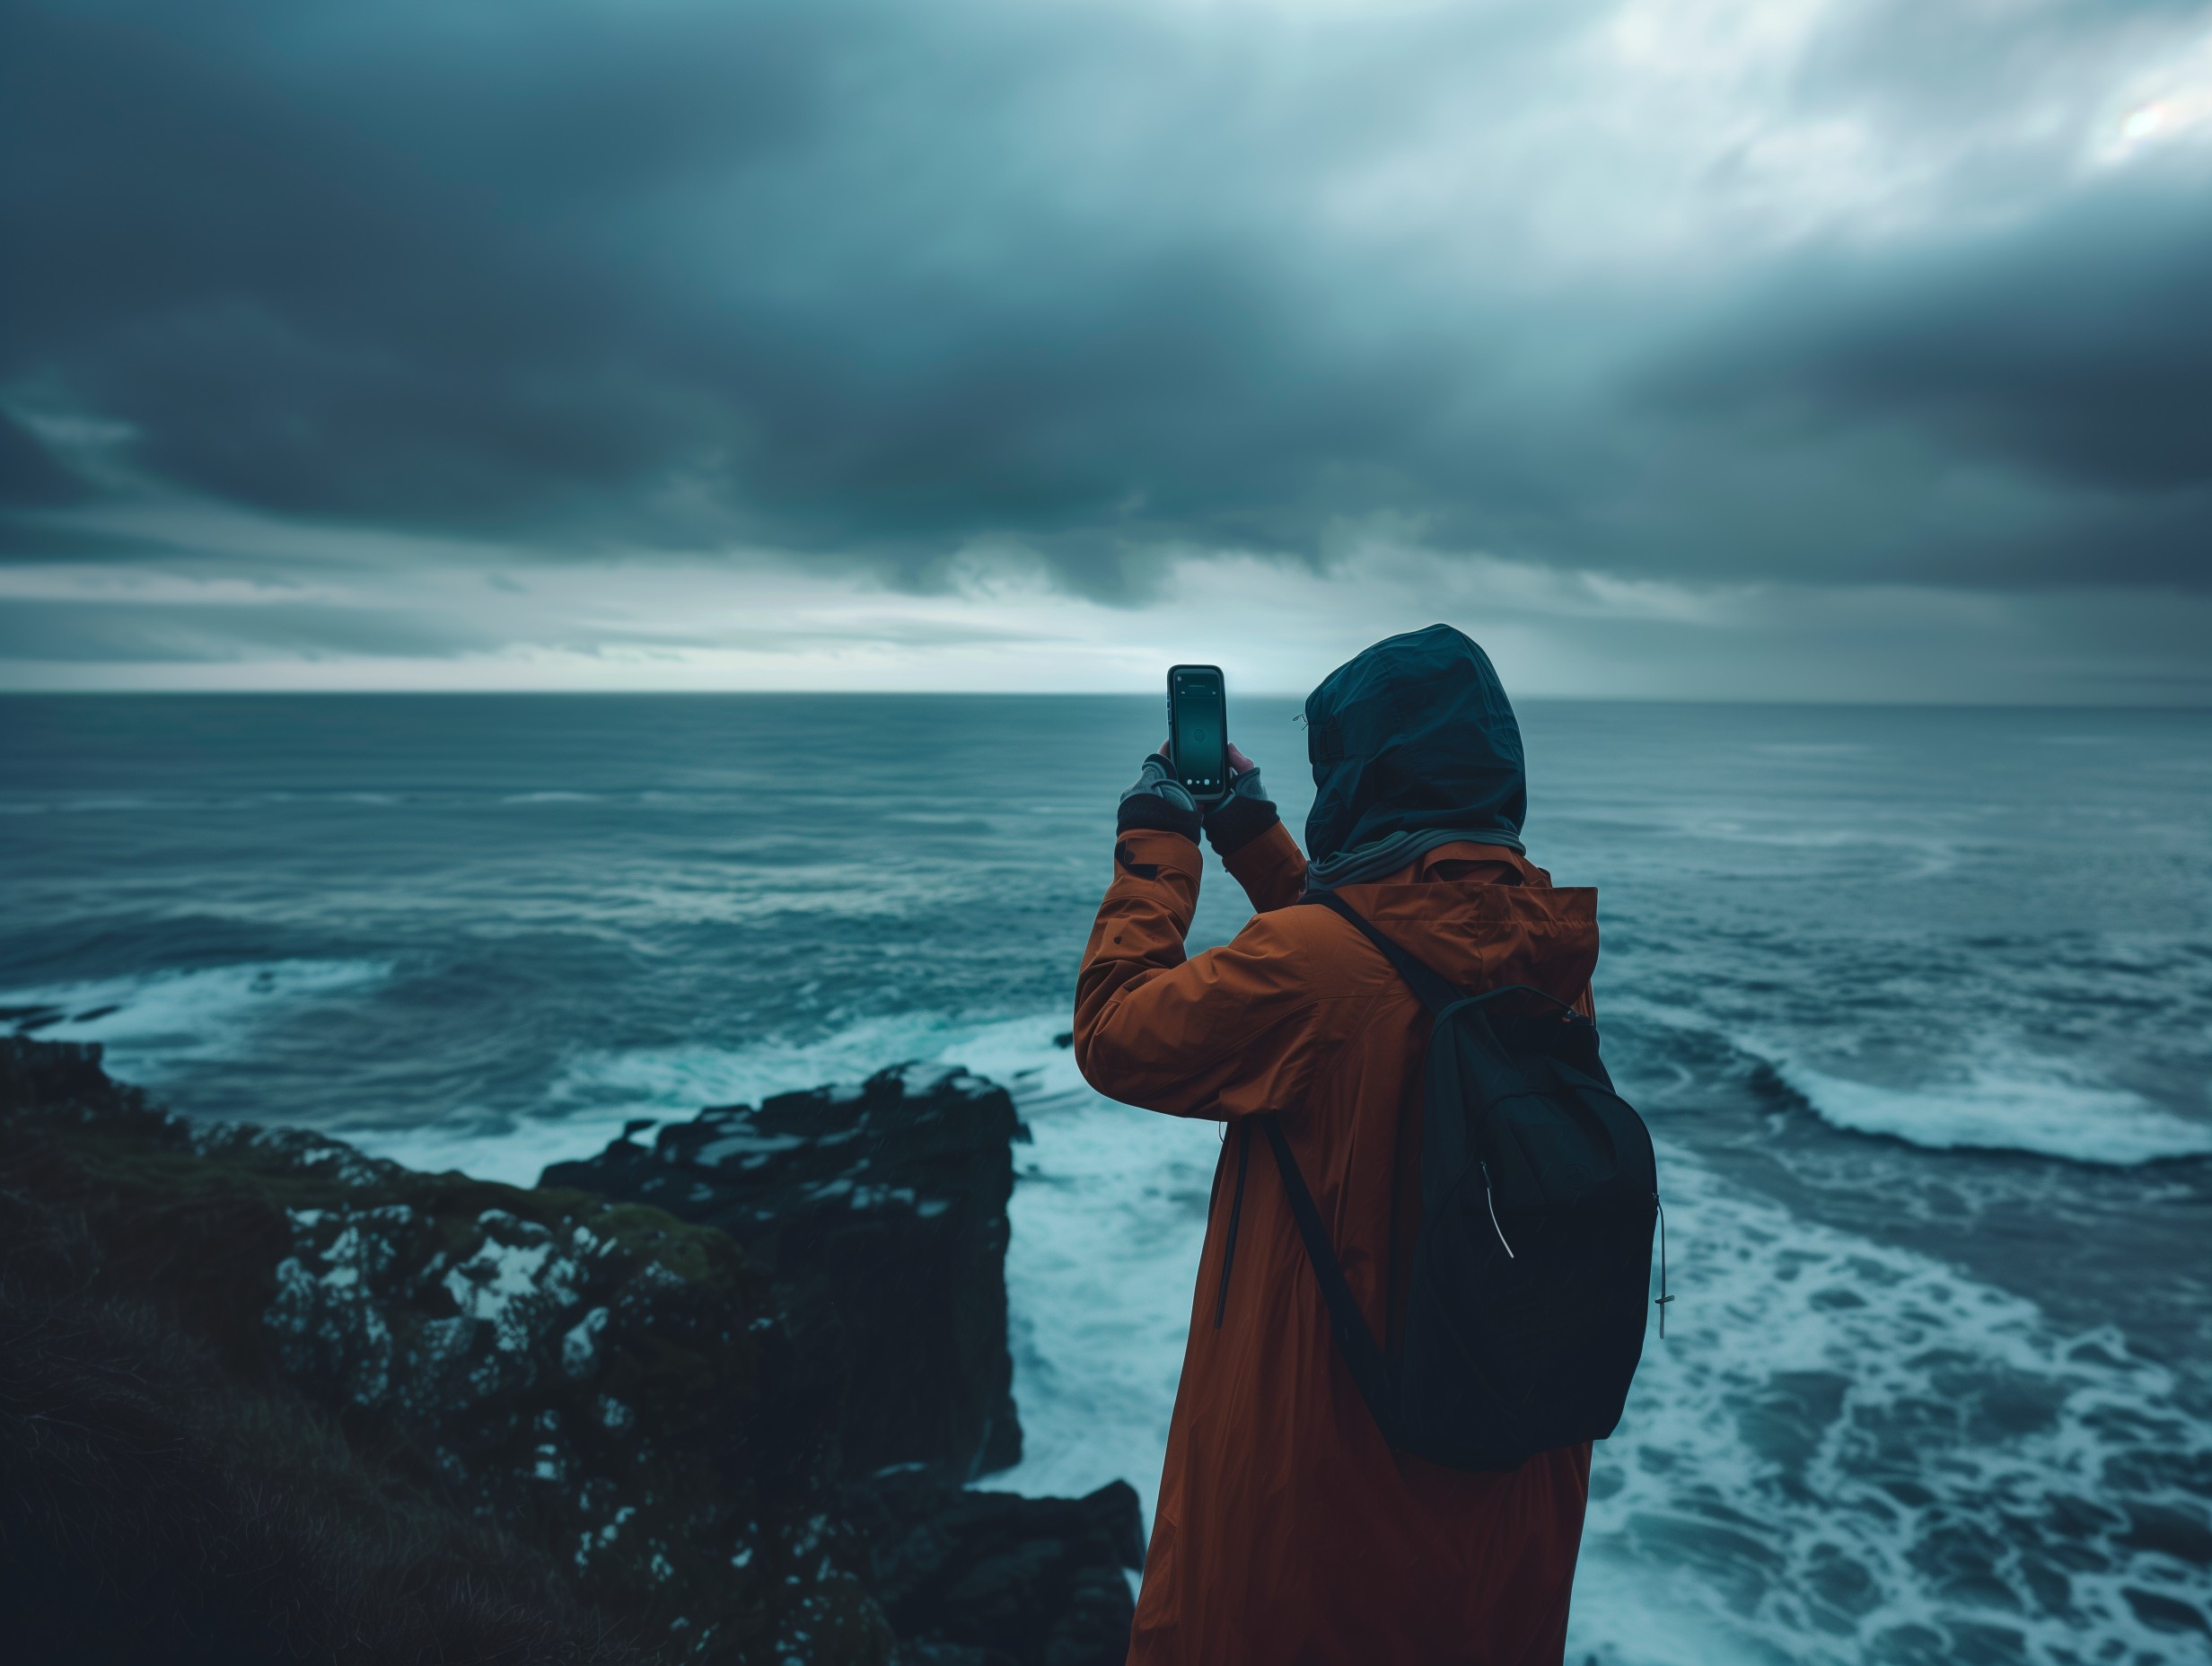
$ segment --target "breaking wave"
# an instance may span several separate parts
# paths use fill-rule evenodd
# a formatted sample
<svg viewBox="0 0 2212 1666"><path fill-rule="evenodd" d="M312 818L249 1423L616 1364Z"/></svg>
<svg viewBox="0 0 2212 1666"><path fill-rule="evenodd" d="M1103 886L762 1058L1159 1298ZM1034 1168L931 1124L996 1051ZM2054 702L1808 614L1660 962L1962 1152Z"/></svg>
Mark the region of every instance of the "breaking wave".
<svg viewBox="0 0 2212 1666"><path fill-rule="evenodd" d="M1677 1147L1662 1144L1676 1295L1668 1340L1651 1339L1620 1430L1598 1450L1570 1657L1643 1666L1784 1660L1813 1666L1884 1660L2007 1661L2166 1660L2171 1621L2202 1587L2187 1543L2156 1547L2143 1525L2192 1508L2190 1482L2212 1459L2212 1426L2186 1406L2172 1372L2134 1354L2115 1330L2070 1334L2051 1326L2035 1305L1918 1254L1809 1223L1727 1182Z"/></svg>
<svg viewBox="0 0 2212 1666"><path fill-rule="evenodd" d="M388 978L393 967L382 960L293 960L260 961L20 988L0 993L0 1005L12 1027L35 1033L42 1039L101 1042L115 1074L136 1081L158 1082L179 1063L244 1057L251 1051L257 1033L268 1024L314 1003L352 995Z"/></svg>
<svg viewBox="0 0 2212 1666"><path fill-rule="evenodd" d="M1930 1149L2018 1151L2086 1163L2128 1166L2160 1160L2212 1154L2212 1125L2190 1121L2129 1091L2084 1081L2056 1062L2019 1057L2006 1062L1974 1064L1956 1081L1909 1088L1880 1085L1834 1074L1783 1056L1769 1059L1779 1078L1828 1123L1846 1131L1892 1137Z"/></svg>

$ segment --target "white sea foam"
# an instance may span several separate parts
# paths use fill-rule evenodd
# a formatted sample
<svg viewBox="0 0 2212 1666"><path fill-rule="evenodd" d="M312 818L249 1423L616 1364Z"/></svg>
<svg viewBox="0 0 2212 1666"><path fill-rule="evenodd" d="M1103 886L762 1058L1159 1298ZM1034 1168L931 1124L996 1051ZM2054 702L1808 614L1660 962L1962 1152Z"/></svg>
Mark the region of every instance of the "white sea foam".
<svg viewBox="0 0 2212 1666"><path fill-rule="evenodd" d="M1908 1088L1880 1085L1830 1074L1780 1053L1769 1057L1781 1079L1831 1126L1855 1132L1887 1136L1932 1149L2015 1150L2090 1163L2127 1166L2161 1159L2212 1153L2212 1124L2188 1121L2131 1092L2085 1081L2060 1062L2020 1055L1971 1063L1955 1081Z"/></svg>
<svg viewBox="0 0 2212 1666"><path fill-rule="evenodd" d="M707 1045L579 1053L571 1057L550 1093L547 1114L527 1117L451 1118L436 1125L338 1131L375 1154L433 1171L454 1169L485 1179L532 1185L547 1165L595 1155L633 1122L687 1120L706 1106L758 1102L773 1094L861 1080L887 1065L909 1060L968 1067L1026 1098L1083 1087L1070 1053L1051 1044L1054 1033L1067 1027L1064 1014L992 1023L961 1023L930 1013L876 1018L809 1042L768 1041L728 1047Z"/></svg>
<svg viewBox="0 0 2212 1666"><path fill-rule="evenodd" d="M630 1114L619 1110L552 1117L515 1118L488 1114L476 1119L455 1116L436 1125L336 1128L332 1133L366 1152L432 1174L455 1170L475 1178L525 1187L535 1186L547 1165L594 1156L622 1134Z"/></svg>
<svg viewBox="0 0 2212 1666"><path fill-rule="evenodd" d="M2201 1575L2176 1557L2123 1545L2128 1504L2192 1508L2159 1474L2179 1477L2212 1454L2212 1430L2181 1406L2170 1372L2134 1356L2116 1331L2063 1335L2032 1305L1920 1255L1808 1223L1724 1180L1680 1149L1662 1143L1676 1302L1666 1341L1651 1340L1621 1429L1600 1449L1568 1654L1613 1666L1677 1666L1739 1660L1841 1666L1872 1658L1956 1658L1968 1634L2016 1638L2006 1657L2037 1662L2107 1659L2170 1660L2169 1639L2139 1619L2123 1585L2184 1600Z"/></svg>
<svg viewBox="0 0 2212 1666"><path fill-rule="evenodd" d="M636 1115L689 1116L705 1105L754 1102L775 1093L808 1089L832 1081L859 1080L882 1065L909 1058L934 1058L952 1036L952 1027L936 1014L916 1013L874 1019L811 1042L770 1041L726 1047L700 1044L660 1048L582 1052L570 1057L552 1092L553 1103L621 1100Z"/></svg>
<svg viewBox="0 0 2212 1666"><path fill-rule="evenodd" d="M0 1006L54 1006L68 1015L36 1031L40 1039L101 1042L113 1074L135 1081L157 1081L178 1062L241 1057L250 1050L255 1031L267 1022L311 1003L348 994L389 977L389 961L282 960L23 988L0 993Z"/></svg>

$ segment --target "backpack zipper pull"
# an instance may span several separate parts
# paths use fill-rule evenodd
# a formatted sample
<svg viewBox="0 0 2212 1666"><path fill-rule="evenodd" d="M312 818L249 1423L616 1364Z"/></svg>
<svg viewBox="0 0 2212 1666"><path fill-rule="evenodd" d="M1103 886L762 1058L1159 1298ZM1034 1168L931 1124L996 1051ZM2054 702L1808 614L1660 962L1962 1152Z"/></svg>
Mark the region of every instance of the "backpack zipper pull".
<svg viewBox="0 0 2212 1666"><path fill-rule="evenodd" d="M1489 1174L1486 1162L1478 1163L1485 1182L1486 1203L1493 1225L1494 1230L1510 1258L1517 1259L1499 1224L1495 1207Z"/></svg>

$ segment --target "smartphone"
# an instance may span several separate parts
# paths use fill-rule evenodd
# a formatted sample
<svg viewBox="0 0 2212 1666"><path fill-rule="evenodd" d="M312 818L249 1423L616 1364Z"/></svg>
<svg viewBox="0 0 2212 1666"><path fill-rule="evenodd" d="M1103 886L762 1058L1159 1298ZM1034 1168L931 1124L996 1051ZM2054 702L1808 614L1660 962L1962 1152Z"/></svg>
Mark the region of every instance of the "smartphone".
<svg viewBox="0 0 2212 1666"><path fill-rule="evenodd" d="M1170 759L1179 778L1201 805L1218 802L1228 792L1224 684L1220 668L1212 665L1178 664L1168 671Z"/></svg>

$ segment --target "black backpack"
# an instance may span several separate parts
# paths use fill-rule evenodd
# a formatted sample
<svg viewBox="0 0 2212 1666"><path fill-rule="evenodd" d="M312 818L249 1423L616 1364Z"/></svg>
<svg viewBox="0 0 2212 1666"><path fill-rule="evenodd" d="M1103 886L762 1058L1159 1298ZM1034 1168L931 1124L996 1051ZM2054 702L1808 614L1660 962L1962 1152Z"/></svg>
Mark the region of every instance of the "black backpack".
<svg viewBox="0 0 2212 1666"><path fill-rule="evenodd" d="M1420 1167L1422 1213L1396 1354L1386 1356L1365 1322L1277 1116L1261 1117L1339 1346L1357 1386L1390 1444L1456 1470L1511 1471L1537 1452L1609 1435L1617 1425L1644 1346L1655 1217L1660 1224L1662 1336L1665 1311L1664 1240L1651 1138L1640 1117L1611 1089L1592 1021L1542 993L1518 985L1469 996L1391 941L1334 891L1314 890L1300 900L1328 906L1356 925L1395 968L1432 1013Z"/></svg>

